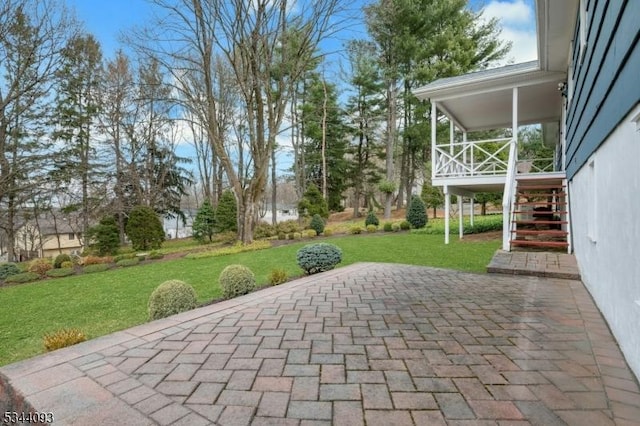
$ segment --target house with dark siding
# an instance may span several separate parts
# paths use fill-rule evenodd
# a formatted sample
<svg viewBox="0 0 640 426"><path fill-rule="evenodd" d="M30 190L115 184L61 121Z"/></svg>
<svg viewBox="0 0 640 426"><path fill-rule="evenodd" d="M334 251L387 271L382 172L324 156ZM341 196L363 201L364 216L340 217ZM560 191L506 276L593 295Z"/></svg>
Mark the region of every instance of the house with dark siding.
<svg viewBox="0 0 640 426"><path fill-rule="evenodd" d="M536 0L538 60L436 81L414 91L417 97L430 100L432 115L432 184L444 188L445 210L449 210L451 195L458 195L459 211L463 208L462 199L487 190L503 194L503 250L551 247L575 253L582 279L608 323L632 369L640 376L640 0ZM551 159L518 158L518 130L527 125L540 125L544 143L555 150ZM500 129L505 137L486 140L473 140L476 131ZM446 123L449 131L448 139L439 134Z"/></svg>

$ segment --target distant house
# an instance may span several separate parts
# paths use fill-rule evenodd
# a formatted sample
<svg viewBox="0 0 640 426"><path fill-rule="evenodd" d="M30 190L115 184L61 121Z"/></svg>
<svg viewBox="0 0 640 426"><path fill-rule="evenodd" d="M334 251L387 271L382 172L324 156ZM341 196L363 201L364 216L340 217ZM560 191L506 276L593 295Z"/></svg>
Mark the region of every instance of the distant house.
<svg viewBox="0 0 640 426"><path fill-rule="evenodd" d="M450 194L470 196L483 191L500 191L503 195L503 250L510 250L514 247L559 247L575 253L583 281L602 312L636 375L640 376L640 227L638 215L640 211L640 7L640 1L570 0L536 0L538 60L436 81L415 91L418 98L431 100L432 110L432 183L443 188L446 195L446 210L450 209ZM542 158L519 165L517 154L519 125L541 124L545 143L555 148L555 157L545 162ZM511 128L511 137L490 141L470 141L467 135L473 130ZM437 143L435 123L444 121L450 124L449 143Z"/></svg>
<svg viewBox="0 0 640 426"><path fill-rule="evenodd" d="M76 230L65 220L55 220L49 217L45 217L37 220L30 220L22 224L17 230L15 237L15 253L20 261L29 260L35 258L54 257L61 253L74 254L78 254L82 252L84 245L81 233Z"/></svg>

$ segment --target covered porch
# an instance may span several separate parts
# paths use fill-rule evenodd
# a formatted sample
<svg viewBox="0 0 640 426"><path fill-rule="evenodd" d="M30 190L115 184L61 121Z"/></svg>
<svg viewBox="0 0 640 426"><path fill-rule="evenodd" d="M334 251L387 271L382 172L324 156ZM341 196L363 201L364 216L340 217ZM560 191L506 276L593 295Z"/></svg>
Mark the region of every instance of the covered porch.
<svg viewBox="0 0 640 426"><path fill-rule="evenodd" d="M503 249L509 251L511 246L518 179L535 177L563 182L564 178L563 137L563 93L566 77L566 73L540 70L538 60L439 80L415 90L415 94L419 99L431 101L431 131L432 185L442 187L445 197L445 243L449 242L449 226L451 207L451 195L458 195L459 237L463 237L463 197L473 198L475 194L482 192L502 192L503 222ZM553 148L554 156L546 158L518 158L518 130L520 126L541 125L544 145ZM476 140L469 136L487 130L500 130L500 137ZM441 132L448 122L448 138ZM469 214L473 222L473 203Z"/></svg>

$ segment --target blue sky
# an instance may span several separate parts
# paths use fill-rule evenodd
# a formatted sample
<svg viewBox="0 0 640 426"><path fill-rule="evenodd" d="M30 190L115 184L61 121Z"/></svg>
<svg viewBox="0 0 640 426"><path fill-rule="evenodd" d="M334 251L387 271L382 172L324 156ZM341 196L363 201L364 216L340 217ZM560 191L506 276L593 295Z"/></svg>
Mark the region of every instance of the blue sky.
<svg viewBox="0 0 640 426"><path fill-rule="evenodd" d="M120 45L118 38L119 33L135 26L141 26L145 24L153 12L153 7L145 0L65 0L69 7L75 11L78 17L84 24L86 30L94 35L101 44L105 57L112 57ZM514 45L513 51L508 59L518 62L535 59L535 16L533 0L471 0L471 7L475 8L484 6L486 17L495 17L501 20L503 27L503 38L512 41ZM344 31L336 35L335 45L339 46L347 39L355 36L364 37L362 22L355 22ZM351 2L355 10L359 10L359 5L368 3L372 0L355 0ZM363 14L355 13L356 16L363 17Z"/></svg>

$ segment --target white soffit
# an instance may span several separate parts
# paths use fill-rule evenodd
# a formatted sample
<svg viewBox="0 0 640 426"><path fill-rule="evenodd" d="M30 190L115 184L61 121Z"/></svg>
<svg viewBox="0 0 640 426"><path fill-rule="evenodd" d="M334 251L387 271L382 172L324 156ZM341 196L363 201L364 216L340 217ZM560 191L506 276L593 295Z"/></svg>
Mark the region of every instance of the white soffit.
<svg viewBox="0 0 640 426"><path fill-rule="evenodd" d="M415 95L421 99L429 99L437 103L439 109L454 119L460 126L469 131L508 127L512 126L512 110L513 88L518 87L518 125L524 125L560 120L562 99L557 85L566 80L566 74L561 72L549 72L538 70L536 61L536 69L526 68L522 64L441 80L416 90Z"/></svg>

